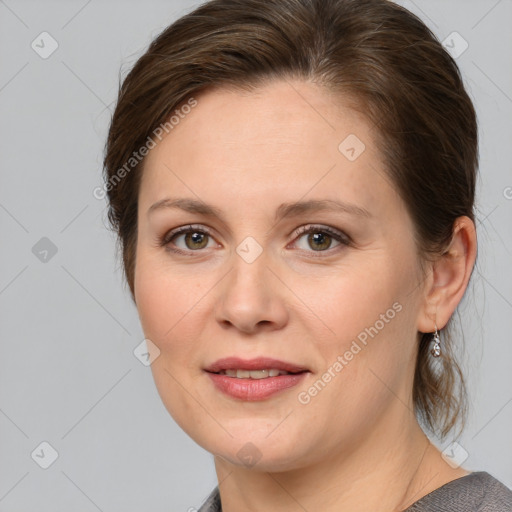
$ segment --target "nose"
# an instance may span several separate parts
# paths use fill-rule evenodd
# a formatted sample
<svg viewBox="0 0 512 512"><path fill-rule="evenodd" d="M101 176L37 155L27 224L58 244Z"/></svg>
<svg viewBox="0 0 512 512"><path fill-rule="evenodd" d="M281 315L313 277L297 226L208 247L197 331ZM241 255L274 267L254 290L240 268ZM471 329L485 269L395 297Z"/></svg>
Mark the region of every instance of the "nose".
<svg viewBox="0 0 512 512"><path fill-rule="evenodd" d="M244 333L251 334L261 331L270 331L283 328L288 321L289 313L285 302L286 288L282 281L276 276L277 272L270 267L264 253L251 263L247 262L237 254L234 255L234 261L232 269L220 284L220 294L216 309L216 319L225 328L231 326Z"/></svg>

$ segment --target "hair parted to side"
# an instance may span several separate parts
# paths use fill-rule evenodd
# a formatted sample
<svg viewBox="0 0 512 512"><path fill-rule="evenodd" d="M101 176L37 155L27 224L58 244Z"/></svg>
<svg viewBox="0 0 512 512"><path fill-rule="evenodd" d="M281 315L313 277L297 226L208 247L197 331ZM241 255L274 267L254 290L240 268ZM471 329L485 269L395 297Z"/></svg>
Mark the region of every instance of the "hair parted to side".
<svg viewBox="0 0 512 512"><path fill-rule="evenodd" d="M299 79L314 82L358 106L376 130L378 146L389 177L406 206L415 226L415 240L421 265L441 254L451 241L455 218L466 215L474 222L474 201L478 156L478 139L476 114L455 62L421 20L405 9L387 0L211 0L179 19L159 34L122 82L105 149L104 175L109 204L108 218L118 237L125 275L134 301L134 278L137 236L137 200L144 159L115 183L111 180L160 124L167 122L178 106L209 86L224 86L250 90L268 80ZM416 412L423 425L442 438L459 423L464 424L466 409L466 395L463 375L452 354L451 319L441 332L442 356L434 361L428 352L433 333L418 333L419 345L413 393Z"/></svg>

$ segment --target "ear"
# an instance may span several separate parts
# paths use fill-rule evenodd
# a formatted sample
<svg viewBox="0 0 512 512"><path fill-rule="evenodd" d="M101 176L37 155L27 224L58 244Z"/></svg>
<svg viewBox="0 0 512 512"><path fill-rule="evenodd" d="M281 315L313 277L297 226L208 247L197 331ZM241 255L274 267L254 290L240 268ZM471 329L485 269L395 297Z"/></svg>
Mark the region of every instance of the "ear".
<svg viewBox="0 0 512 512"><path fill-rule="evenodd" d="M452 240L447 250L434 262L430 263L424 289L424 301L419 311L417 327L418 331L426 333L434 332L436 323L438 329L442 329L448 322L462 298L469 282L476 258L477 250L477 241L475 225L469 217L463 216L457 218L454 224Z"/></svg>

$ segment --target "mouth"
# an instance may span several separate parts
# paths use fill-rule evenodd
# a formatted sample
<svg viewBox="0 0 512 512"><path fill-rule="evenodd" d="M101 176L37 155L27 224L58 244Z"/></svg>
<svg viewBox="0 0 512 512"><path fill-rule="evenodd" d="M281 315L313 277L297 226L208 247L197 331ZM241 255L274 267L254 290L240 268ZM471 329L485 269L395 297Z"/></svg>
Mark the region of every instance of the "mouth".
<svg viewBox="0 0 512 512"><path fill-rule="evenodd" d="M279 392L297 385L310 370L299 365L269 358L259 358L247 360L231 357L219 360L204 369L211 379L218 390L230 397L246 401L252 401L263 400Z"/></svg>
<svg viewBox="0 0 512 512"><path fill-rule="evenodd" d="M236 357L229 357L218 360L204 370L211 373L226 375L230 377L260 379L272 377L276 377L280 375L296 374L309 371L307 368L293 363L285 362L280 360L264 357L247 360Z"/></svg>
<svg viewBox="0 0 512 512"><path fill-rule="evenodd" d="M281 375L288 375L295 374L303 372L292 372L282 371L278 369L244 370L246 369L226 369L219 372L213 372L219 375L223 375L240 379L257 379L257 380L280 376Z"/></svg>

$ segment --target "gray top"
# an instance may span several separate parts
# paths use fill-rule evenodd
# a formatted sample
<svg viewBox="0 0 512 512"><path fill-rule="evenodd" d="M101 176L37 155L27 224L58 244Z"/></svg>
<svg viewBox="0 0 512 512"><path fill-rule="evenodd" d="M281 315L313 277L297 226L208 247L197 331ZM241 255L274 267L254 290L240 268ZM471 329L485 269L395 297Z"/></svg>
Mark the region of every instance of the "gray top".
<svg viewBox="0 0 512 512"><path fill-rule="evenodd" d="M475 472L452 481L426 495L407 508L404 512L512 512L512 491L496 479L486 472ZM222 512L218 487L217 486L197 512Z"/></svg>

